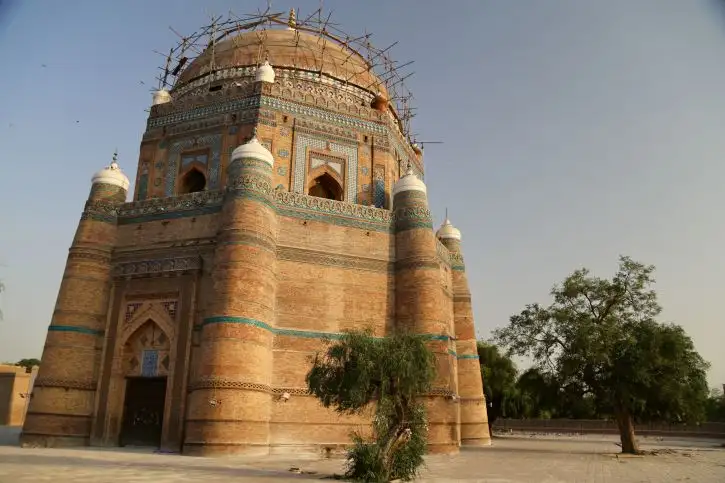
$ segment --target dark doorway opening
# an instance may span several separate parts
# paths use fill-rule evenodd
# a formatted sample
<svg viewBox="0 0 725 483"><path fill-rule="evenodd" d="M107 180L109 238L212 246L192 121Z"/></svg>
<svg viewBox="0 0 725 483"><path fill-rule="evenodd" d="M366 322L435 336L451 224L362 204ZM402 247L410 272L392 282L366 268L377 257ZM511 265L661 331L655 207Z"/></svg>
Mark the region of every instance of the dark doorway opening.
<svg viewBox="0 0 725 483"><path fill-rule="evenodd" d="M192 169L182 178L182 193L186 194L203 191L206 186L206 179L203 173L202 173L196 169Z"/></svg>
<svg viewBox="0 0 725 483"><path fill-rule="evenodd" d="M333 177L326 173L324 173L313 181L308 193L311 196L340 201L342 200L342 188Z"/></svg>
<svg viewBox="0 0 725 483"><path fill-rule="evenodd" d="M161 434L163 421L167 381L166 377L155 378L141 377L126 378L126 392L125 396L123 420L120 438L120 446L148 446L159 447L161 442Z"/></svg>

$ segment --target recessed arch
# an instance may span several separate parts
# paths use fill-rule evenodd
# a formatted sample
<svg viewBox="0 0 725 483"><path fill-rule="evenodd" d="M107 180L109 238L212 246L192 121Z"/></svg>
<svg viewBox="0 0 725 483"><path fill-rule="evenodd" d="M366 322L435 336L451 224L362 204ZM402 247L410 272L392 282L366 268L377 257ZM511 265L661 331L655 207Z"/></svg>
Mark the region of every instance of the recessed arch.
<svg viewBox="0 0 725 483"><path fill-rule="evenodd" d="M308 189L308 195L333 200L342 201L343 189L336 179L327 172L325 172L311 180Z"/></svg>
<svg viewBox="0 0 725 483"><path fill-rule="evenodd" d="M181 194L186 194L203 191L206 187L207 182L206 177L202 172L195 168L192 168L185 173L181 180L180 190Z"/></svg>

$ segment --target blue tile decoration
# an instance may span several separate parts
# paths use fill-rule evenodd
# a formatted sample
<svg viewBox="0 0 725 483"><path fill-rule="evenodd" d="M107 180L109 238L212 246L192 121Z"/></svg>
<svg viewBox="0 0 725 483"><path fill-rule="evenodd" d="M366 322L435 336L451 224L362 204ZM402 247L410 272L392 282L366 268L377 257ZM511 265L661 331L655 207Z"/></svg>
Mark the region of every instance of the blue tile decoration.
<svg viewBox="0 0 725 483"><path fill-rule="evenodd" d="M236 134L238 131L238 126L234 125L233 126L229 126L228 133L228 134L233 135L231 134Z"/></svg>
<svg viewBox="0 0 725 483"><path fill-rule="evenodd" d="M85 327L77 326L55 325L51 325L48 327L48 331L65 332L72 332L89 335L100 336L104 334L104 330L98 330L90 329Z"/></svg>
<svg viewBox="0 0 725 483"><path fill-rule="evenodd" d="M143 350L142 354L141 375L144 377L156 377L158 370L158 350Z"/></svg>
<svg viewBox="0 0 725 483"><path fill-rule="evenodd" d="M285 149L279 149L277 155L283 158L285 158L289 157L289 151Z"/></svg>
<svg viewBox="0 0 725 483"><path fill-rule="evenodd" d="M169 197L175 195L175 184L179 169L180 159L180 155L182 151L193 148L202 148L206 147L210 148L210 152L207 175L207 189L212 190L219 189L220 183L219 177L220 173L220 162L222 134L209 134L201 136L193 136L175 141L171 146L168 153L168 158L167 169L165 177L165 196Z"/></svg>
<svg viewBox="0 0 725 483"><path fill-rule="evenodd" d="M202 328L211 325L227 323L228 324L240 324L258 328L270 332L274 335L295 337L313 339L323 339L338 340L344 335L342 333L314 331L296 329L279 327L274 327L262 321L250 318L220 315L222 316L214 316L205 318L202 323ZM422 334L423 339L430 341L450 342L451 336L443 334Z"/></svg>
<svg viewBox="0 0 725 483"><path fill-rule="evenodd" d="M201 154L183 155L181 157L181 164L182 168L194 162L200 163L206 165L208 161L208 155L205 153Z"/></svg>
<svg viewBox="0 0 725 483"><path fill-rule="evenodd" d="M163 168L164 164L162 160L158 160L160 161L155 162L154 166L156 170L160 170Z"/></svg>
<svg viewBox="0 0 725 483"><path fill-rule="evenodd" d="M381 166L376 166L374 170L373 179L374 177L373 185L374 189L373 196L373 203L376 208L384 208L385 202L385 189L384 168Z"/></svg>
<svg viewBox="0 0 725 483"><path fill-rule="evenodd" d="M282 176L286 176L287 174L287 167L285 166L279 166L277 169L277 174Z"/></svg>
<svg viewBox="0 0 725 483"><path fill-rule="evenodd" d="M298 134L296 138L294 164L293 192L305 194L307 166L307 155L308 149L327 150L329 144L329 150L333 152L343 154L346 159L347 170L345 179L346 187L345 201L355 203L357 200L357 177L358 165L357 148L353 145L344 144L337 142L329 142L324 139L303 134Z"/></svg>

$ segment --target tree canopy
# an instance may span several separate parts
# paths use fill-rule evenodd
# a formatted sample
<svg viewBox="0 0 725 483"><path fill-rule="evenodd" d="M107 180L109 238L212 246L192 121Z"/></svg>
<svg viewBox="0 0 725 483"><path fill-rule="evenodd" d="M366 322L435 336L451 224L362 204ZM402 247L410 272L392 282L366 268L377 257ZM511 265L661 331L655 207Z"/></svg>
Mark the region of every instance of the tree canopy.
<svg viewBox="0 0 725 483"><path fill-rule="evenodd" d="M308 390L326 407L331 407L341 414L355 414L370 408L375 400L371 440L359 433L352 434L354 446L348 453L347 477L358 481L385 482L395 479L409 480L417 476L417 468L422 464L427 442L427 422L424 408L418 397L429 391L435 375L434 356L428 349L424 337L399 333L383 338L374 338L369 331L345 333L340 340L330 345L325 353L317 355L307 376Z"/></svg>
<svg viewBox="0 0 725 483"><path fill-rule="evenodd" d="M483 382L484 395L488 404L488 414L489 430L499 417L513 416L516 412L517 392L517 369L511 358L500 352L498 346L479 340L477 347Z"/></svg>
<svg viewBox="0 0 725 483"><path fill-rule="evenodd" d="M39 359L34 358L31 358L27 359L22 359L14 364L14 365L22 367L26 368L26 372L31 372L33 366L39 366L41 362Z"/></svg>
<svg viewBox="0 0 725 483"><path fill-rule="evenodd" d="M619 269L612 279L593 277L587 269L577 270L551 291L553 301L547 308L535 303L528 305L518 314L512 316L508 325L494 331L494 340L513 354L532 357L541 372L554 378L560 386L559 392L591 397L599 409L609 409L615 416L619 426L623 452L636 453L638 449L634 433L633 419L653 419L673 421L699 420L703 417L707 395L706 373L708 365L698 354L690 337L677 325L660 323L656 320L661 311L656 293L652 288L654 267L635 262L630 257L620 257Z"/></svg>

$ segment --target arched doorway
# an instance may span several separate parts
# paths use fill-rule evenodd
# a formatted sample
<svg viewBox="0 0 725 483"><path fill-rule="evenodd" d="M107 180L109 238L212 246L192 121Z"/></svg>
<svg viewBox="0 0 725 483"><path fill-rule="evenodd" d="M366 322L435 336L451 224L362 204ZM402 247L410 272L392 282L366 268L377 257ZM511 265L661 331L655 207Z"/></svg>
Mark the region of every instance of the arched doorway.
<svg viewBox="0 0 725 483"><path fill-rule="evenodd" d="M342 201L342 188L338 182L328 173L324 173L312 181L308 193L308 195L326 199Z"/></svg>
<svg viewBox="0 0 725 483"><path fill-rule="evenodd" d="M167 377L170 352L170 339L164 330L150 317L134 331L123 346L123 371L125 375L126 383L120 439L120 446L160 446L166 401Z"/></svg>
<svg viewBox="0 0 725 483"><path fill-rule="evenodd" d="M206 179L204 174L198 170L192 167L183 177L181 181L181 194L185 194L203 191L206 186Z"/></svg>

